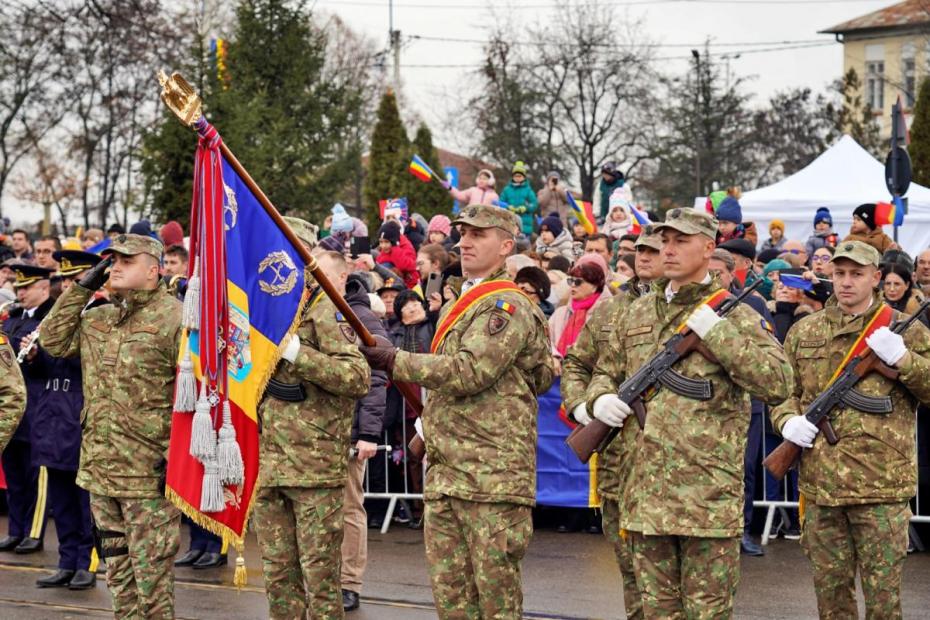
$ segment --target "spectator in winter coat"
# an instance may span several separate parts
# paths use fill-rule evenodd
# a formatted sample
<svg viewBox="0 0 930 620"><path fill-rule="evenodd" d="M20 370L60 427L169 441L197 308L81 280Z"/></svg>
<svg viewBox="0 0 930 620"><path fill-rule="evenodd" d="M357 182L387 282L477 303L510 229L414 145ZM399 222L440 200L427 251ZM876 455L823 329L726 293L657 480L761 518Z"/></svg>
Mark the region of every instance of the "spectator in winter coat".
<svg viewBox="0 0 930 620"><path fill-rule="evenodd" d="M895 309L908 315L914 314L921 302L921 295L914 288L913 273L907 266L900 263L887 263L882 266L881 272L882 276L882 288L885 301ZM919 319L926 324L927 318L926 314Z"/></svg>
<svg viewBox="0 0 930 620"><path fill-rule="evenodd" d="M604 164L601 169L602 176L599 185L599 209L595 216L602 218L606 218L610 209L610 197L615 190L623 186L625 182L625 178L614 162L610 161Z"/></svg>
<svg viewBox="0 0 930 620"><path fill-rule="evenodd" d="M440 244L432 243L422 245L418 252L416 263L419 276L421 280L421 286L424 291L426 290L426 281L431 273L441 274L450 263L448 254Z"/></svg>
<svg viewBox="0 0 930 620"><path fill-rule="evenodd" d="M500 194L500 201L506 204L510 211L520 216L521 222L521 232L528 236L534 232L534 215L538 210L538 204L536 196L526 179L527 168L524 162L516 161L512 169L512 179Z"/></svg>
<svg viewBox="0 0 930 620"><path fill-rule="evenodd" d="M486 169L481 169L476 176L476 185L465 190L461 190L454 188L447 182L442 182L443 186L447 188L454 199L459 201L463 206L467 206L475 204L492 205L499 197L495 190L495 179L491 171Z"/></svg>
<svg viewBox="0 0 930 620"><path fill-rule="evenodd" d="M615 192L615 195L610 198L610 210L600 230L600 232L608 236L611 241L617 240L627 234L632 223L627 208L624 204L625 200L622 196L618 195L621 192Z"/></svg>
<svg viewBox="0 0 930 620"><path fill-rule="evenodd" d="M555 309L554 305L548 300L551 294L551 284L548 274L543 270L537 267L531 266L520 269L517 273L514 279L514 283L536 303L547 318L551 316Z"/></svg>
<svg viewBox="0 0 930 620"><path fill-rule="evenodd" d="M875 219L876 205L872 203L866 203L858 206L853 213L853 222L850 229L850 233L842 241L849 241L856 240L861 241L875 248L882 254L889 249L893 249L897 247L893 240L882 231L881 227L877 225Z"/></svg>
<svg viewBox="0 0 930 620"><path fill-rule="evenodd" d="M611 295L606 286L609 273L607 264L601 256L596 254L586 254L575 263L569 272L570 302L563 306L558 307L549 319L550 336L556 374L561 374L561 361L569 347L574 343L595 306L610 299Z"/></svg>
<svg viewBox="0 0 930 620"><path fill-rule="evenodd" d="M381 443L386 404L388 377L385 371L372 370L369 392L356 402L352 426L351 441L357 452L354 458L350 458L344 498L344 535L342 545L342 566L341 580L344 602L348 597L353 605L357 605L367 561L367 539L368 519L363 500L363 483L366 461L376 454L377 445ZM345 287L345 298L354 312L372 335L390 338L381 322L371 308L369 275L363 272L349 274Z"/></svg>
<svg viewBox="0 0 930 620"><path fill-rule="evenodd" d="M769 227L770 238L768 239L762 244L761 251L769 250L773 249L777 250L781 250L784 244L786 239L784 235L785 231L785 225L783 221L779 219L773 219L770 224Z"/></svg>
<svg viewBox="0 0 930 620"><path fill-rule="evenodd" d="M754 222L743 222L741 206L736 198L729 196L721 200L716 212L718 223L717 245L736 238L743 238L749 241L755 246L759 241Z"/></svg>
<svg viewBox="0 0 930 620"><path fill-rule="evenodd" d="M377 263L386 266L390 265L391 268L400 274L407 288L414 288L419 282L419 277L416 266L416 252L407 237L401 233L400 224L394 221L389 221L384 223L379 231L379 246L380 252L377 258Z"/></svg>
<svg viewBox="0 0 930 620"><path fill-rule="evenodd" d="M547 176L545 185L537 194L537 198L540 212L556 213L562 223L563 227L568 228L569 219L572 212L569 206L566 194L567 188L561 182L560 174L556 171L550 171Z"/></svg>
<svg viewBox="0 0 930 620"><path fill-rule="evenodd" d="M814 234L809 237L805 245L808 256L812 256L817 249L823 247L835 247L839 240L839 236L832 230L832 216L827 208L823 207L818 209L814 217Z"/></svg>
<svg viewBox="0 0 930 620"><path fill-rule="evenodd" d="M570 260L574 259L573 243L573 239L566 229L565 230L557 212L552 212L541 222L539 236L536 241L536 253L541 256L551 252L561 255Z"/></svg>

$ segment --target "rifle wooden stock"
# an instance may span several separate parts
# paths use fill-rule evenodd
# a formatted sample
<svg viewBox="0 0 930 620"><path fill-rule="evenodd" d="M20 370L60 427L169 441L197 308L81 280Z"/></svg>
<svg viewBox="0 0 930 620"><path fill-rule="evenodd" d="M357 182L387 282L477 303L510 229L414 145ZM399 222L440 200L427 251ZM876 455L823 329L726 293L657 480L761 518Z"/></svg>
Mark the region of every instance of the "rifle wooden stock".
<svg viewBox="0 0 930 620"><path fill-rule="evenodd" d="M621 427L612 427L597 419L593 419L586 426L578 425L566 439L566 443L573 451L582 463L587 463L595 452L602 452L614 440L621 430ZM645 425L646 413L642 399L638 399L630 405L635 415L640 428L643 429Z"/></svg>

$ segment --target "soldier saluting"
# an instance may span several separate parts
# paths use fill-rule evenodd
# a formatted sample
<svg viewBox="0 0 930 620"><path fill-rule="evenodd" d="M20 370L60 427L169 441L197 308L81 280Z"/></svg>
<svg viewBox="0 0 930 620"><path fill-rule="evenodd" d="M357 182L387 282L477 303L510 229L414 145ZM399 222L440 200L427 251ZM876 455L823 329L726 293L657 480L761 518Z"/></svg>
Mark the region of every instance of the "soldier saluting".
<svg viewBox="0 0 930 620"><path fill-rule="evenodd" d="M915 411L918 402L930 403L930 331L915 320L902 336L889 329L904 316L888 307L876 291L881 277L879 252L865 243L854 241L841 243L832 259L834 294L822 311L802 319L788 333L784 348L798 379L793 395L773 412L772 422L785 439L807 449L802 453L799 489L806 503L801 543L812 565L820 618L856 618L855 574L859 570L868 618L901 618L900 590L910 511L908 504L916 486ZM886 405L870 413L845 405L835 408L828 418L839 440L834 446L818 436L818 428L800 413L823 392L853 356L862 355L866 347L898 373L897 381L872 371L853 388L872 402Z"/></svg>
<svg viewBox="0 0 930 620"><path fill-rule="evenodd" d="M103 253L112 257L99 263L59 298L40 329L40 342L48 354L59 357L80 356L85 390L89 395L81 415L82 439L77 484L91 493L90 503L107 563L107 578L115 617L174 618L174 579L172 561L178 549L180 513L164 496L165 455L168 447L177 355L181 337L181 303L169 294L158 273L163 244L147 236L121 233ZM112 260L109 277L113 303L82 312L96 291L103 286Z"/></svg>
<svg viewBox="0 0 930 620"><path fill-rule="evenodd" d="M600 356L588 393L588 409L595 419L620 428L632 410L617 395L618 384L641 367L679 330L687 327L699 336L710 355L692 353L676 364L674 371L703 383L706 400L681 395L661 386L646 403L648 417L632 453L632 468L624 492L620 524L632 538L635 571L645 618L730 617L738 579L743 497L743 456L747 439L749 393L775 404L789 396L794 378L780 346L762 326L756 313L739 303L724 319L713 310L729 295L708 272L709 260L715 248L716 217L690 209L674 209L655 229L661 234L664 277L654 282L652 292L630 303Z"/></svg>
<svg viewBox="0 0 930 620"><path fill-rule="evenodd" d="M373 368L393 371L394 380L417 383L431 391L423 415L424 436L430 461L425 484L425 544L435 602L440 618L520 618L522 611L520 564L532 534L531 508L535 503L537 395L549 388L553 377L546 321L537 306L506 278L505 259L513 252L519 221L507 211L493 206L471 205L453 223L462 226L460 247L465 278L460 299L443 308L430 355L397 351L391 346L361 347Z"/></svg>

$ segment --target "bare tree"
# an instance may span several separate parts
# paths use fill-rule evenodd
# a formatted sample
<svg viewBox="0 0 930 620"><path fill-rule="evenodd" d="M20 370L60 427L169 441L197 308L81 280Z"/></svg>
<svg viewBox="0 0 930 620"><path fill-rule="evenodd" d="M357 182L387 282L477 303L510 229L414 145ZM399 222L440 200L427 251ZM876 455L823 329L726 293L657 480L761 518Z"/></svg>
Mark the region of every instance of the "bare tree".
<svg viewBox="0 0 930 620"><path fill-rule="evenodd" d="M56 157L52 149L37 143L30 154L33 160L33 171L19 175L14 184L14 195L19 199L37 204L43 207L45 219L51 230L51 207L56 209L60 223L60 232L66 235L68 231L68 217L79 196L79 180L72 170L68 169L67 159Z"/></svg>
<svg viewBox="0 0 930 620"><path fill-rule="evenodd" d="M63 23L60 16L42 6L0 3L0 216L4 191L14 169L32 150L35 143L60 122L65 110L64 99L57 97L58 90L52 83L62 60L58 52Z"/></svg>

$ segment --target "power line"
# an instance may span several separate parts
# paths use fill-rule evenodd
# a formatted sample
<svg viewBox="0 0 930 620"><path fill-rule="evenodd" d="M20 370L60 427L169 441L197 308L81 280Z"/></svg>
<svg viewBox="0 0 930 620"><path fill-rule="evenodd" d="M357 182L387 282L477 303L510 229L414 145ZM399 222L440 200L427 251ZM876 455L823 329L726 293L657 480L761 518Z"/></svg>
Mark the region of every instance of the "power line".
<svg viewBox="0 0 930 620"><path fill-rule="evenodd" d="M604 43L582 42L574 43L578 46L615 48L620 47L631 47L640 48L645 47L660 48L664 47L697 48L703 48L705 44L711 47L769 46L776 45L788 45L824 43L824 38L814 39L767 41L723 42L716 43L711 41L696 43ZM472 39L411 34L409 39L429 41L487 45L490 41L485 39ZM527 41L506 41L507 44L522 46L550 47L554 44L549 42Z"/></svg>
<svg viewBox="0 0 930 620"><path fill-rule="evenodd" d="M638 6L662 4L691 4L695 5L706 4L758 6L762 5L773 6L848 4L857 3L876 2L876 0L617 0L602 3L605 7L614 6ZM394 3L395 8L446 10L483 10L488 8L486 4L446 4L426 3ZM376 7L388 7L388 0L379 1L369 0L317 0L318 4L333 4L345 6ZM508 10L539 10L563 8L565 4L553 3L544 4L522 4L504 7Z"/></svg>

